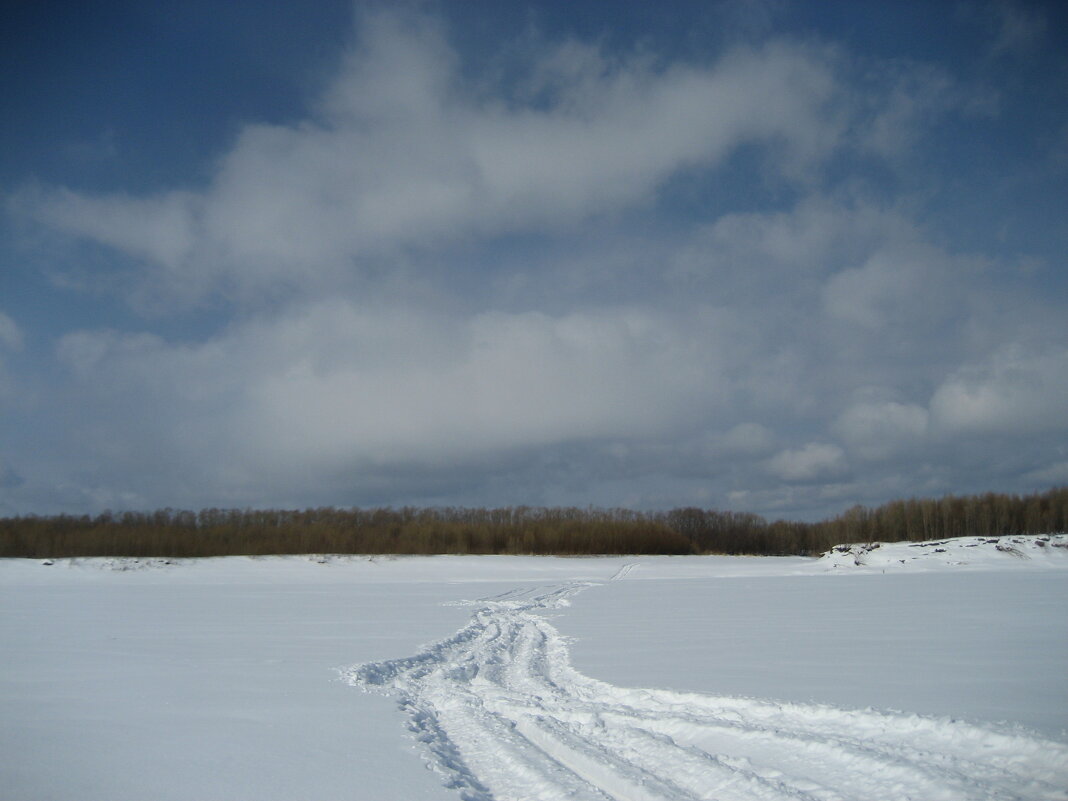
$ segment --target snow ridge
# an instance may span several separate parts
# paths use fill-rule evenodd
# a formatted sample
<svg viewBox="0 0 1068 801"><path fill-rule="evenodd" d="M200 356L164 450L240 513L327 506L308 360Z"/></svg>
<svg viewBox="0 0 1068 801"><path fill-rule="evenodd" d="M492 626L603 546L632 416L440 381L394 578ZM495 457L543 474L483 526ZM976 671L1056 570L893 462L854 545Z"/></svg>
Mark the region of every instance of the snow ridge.
<svg viewBox="0 0 1068 801"><path fill-rule="evenodd" d="M826 568L837 570L843 569L894 570L938 570L946 567L980 569L1005 569L1013 563L1018 567L1039 568L1068 568L1068 533L1054 533L1041 535L1010 535L994 537L964 537L918 542L909 541L892 543L880 542L841 544L820 556L820 563Z"/></svg>
<svg viewBox="0 0 1068 801"><path fill-rule="evenodd" d="M470 603L476 608L470 623L452 636L409 658L353 666L343 673L349 684L398 696L411 732L423 744L428 762L465 801L530 801L537 799L779 801L837 801L847 799L1040 800L1068 799L1068 746L1025 733L921 716L655 690L621 688L585 677L571 667L566 641L545 618L593 583L576 582L546 587L522 588Z"/></svg>

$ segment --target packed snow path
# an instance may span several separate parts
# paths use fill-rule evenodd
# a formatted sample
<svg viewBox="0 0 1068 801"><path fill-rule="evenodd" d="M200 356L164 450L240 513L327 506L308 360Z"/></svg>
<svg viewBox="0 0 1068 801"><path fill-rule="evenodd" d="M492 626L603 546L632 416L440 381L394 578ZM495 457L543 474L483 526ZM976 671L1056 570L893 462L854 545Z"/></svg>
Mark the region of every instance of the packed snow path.
<svg viewBox="0 0 1068 801"><path fill-rule="evenodd" d="M584 676L571 668L566 641L544 617L591 583L571 583L557 586L521 589L470 603L477 607L471 622L453 636L412 657L352 667L345 675L352 684L398 695L412 732L425 745L429 762L466 801L528 801L544 799L759 801L763 799L956 801L960 799L1068 799L1068 746L1017 732L990 729L943 719L667 691L619 688ZM628 565L612 578L624 578Z"/></svg>

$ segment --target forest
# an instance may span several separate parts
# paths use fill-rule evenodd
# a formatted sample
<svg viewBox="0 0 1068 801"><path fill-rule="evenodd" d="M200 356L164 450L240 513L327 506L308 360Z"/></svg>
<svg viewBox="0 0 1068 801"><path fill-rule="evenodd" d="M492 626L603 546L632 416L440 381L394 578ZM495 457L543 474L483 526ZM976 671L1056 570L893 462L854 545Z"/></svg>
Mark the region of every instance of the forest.
<svg viewBox="0 0 1068 801"><path fill-rule="evenodd" d="M1068 486L1026 496L994 493L926 499L896 500L874 508L857 505L832 518L818 522L770 521L756 514L690 507L644 513L625 509L518 507L490 508L320 508L301 510L218 509L103 512L97 515L20 516L0 518L0 557L54 558L96 556L164 557L306 554L512 554L553 555L662 554L817 555L840 543L885 541L921 541L971 535L993 537L1016 534L1068 531Z"/></svg>

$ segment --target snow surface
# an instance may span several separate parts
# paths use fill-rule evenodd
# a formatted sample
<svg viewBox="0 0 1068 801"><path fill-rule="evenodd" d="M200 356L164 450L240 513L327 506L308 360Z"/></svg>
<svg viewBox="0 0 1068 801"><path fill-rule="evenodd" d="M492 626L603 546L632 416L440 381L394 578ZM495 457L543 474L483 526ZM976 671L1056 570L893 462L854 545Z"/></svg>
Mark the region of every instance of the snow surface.
<svg viewBox="0 0 1068 801"><path fill-rule="evenodd" d="M855 546L816 559L720 557L549 558L507 557L205 559L174 563L158 560L0 560L0 797L15 799L411 799L651 798L1068 799L1068 538L1061 536Z"/></svg>

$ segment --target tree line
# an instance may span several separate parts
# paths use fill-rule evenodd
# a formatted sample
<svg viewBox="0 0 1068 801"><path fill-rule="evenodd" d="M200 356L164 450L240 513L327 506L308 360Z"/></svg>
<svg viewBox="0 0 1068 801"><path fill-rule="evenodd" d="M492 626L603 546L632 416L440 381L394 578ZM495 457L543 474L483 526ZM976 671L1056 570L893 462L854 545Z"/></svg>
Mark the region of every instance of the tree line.
<svg viewBox="0 0 1068 801"><path fill-rule="evenodd" d="M906 540L919 541L971 535L992 537L1013 534L1068 531L1068 487L1025 496L992 493L894 501L874 508L856 506L835 517L820 522L768 521L760 515L691 507L657 512L639 512L625 509L517 507L489 508L321 508L301 510L207 509L198 512L168 509L87 515L23 516L0 518L0 557L52 558L90 556L177 557L329 553L352 554L528 554L539 555L686 554L816 555L839 543Z"/></svg>
<svg viewBox="0 0 1068 801"><path fill-rule="evenodd" d="M812 523L779 520L772 522L753 514L686 508L664 513L665 522L674 530L687 535L699 553L771 555L817 555L838 544L864 542L925 541L967 536L999 537L1014 534L1036 534L1068 531L1068 486L1025 496L989 492L984 494L921 499L895 500L874 508L857 505L830 519Z"/></svg>

